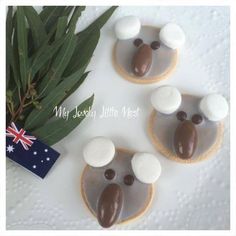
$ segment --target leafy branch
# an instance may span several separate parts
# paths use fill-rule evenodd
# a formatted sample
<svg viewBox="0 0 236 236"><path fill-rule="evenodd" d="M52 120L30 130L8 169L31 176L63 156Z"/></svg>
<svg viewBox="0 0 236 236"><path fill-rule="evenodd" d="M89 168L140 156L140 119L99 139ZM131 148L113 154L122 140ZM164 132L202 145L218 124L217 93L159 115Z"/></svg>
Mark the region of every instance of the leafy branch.
<svg viewBox="0 0 236 236"><path fill-rule="evenodd" d="M86 79L88 74L85 69L89 63L100 38L100 30L114 12L117 7L111 7L106 11L84 30L75 34L76 25L86 7L82 6L45 6L39 14L32 6L18 6L15 11L9 6L6 21L6 96L7 124L13 121L18 123L23 127L42 139L46 143L52 145L60 140L70 133L73 129L77 127L84 118L74 119L69 119L65 124L63 119L52 119L53 111L54 107L59 105L67 99ZM92 107L94 96L91 96L78 106L81 110L88 111ZM58 130L53 132L52 127Z"/></svg>

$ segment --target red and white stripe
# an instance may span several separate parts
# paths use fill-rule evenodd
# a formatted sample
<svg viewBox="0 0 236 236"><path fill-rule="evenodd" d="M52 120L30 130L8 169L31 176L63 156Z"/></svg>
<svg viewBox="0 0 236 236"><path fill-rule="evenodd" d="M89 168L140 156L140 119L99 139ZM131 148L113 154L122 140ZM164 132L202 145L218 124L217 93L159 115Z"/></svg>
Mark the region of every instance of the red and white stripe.
<svg viewBox="0 0 236 236"><path fill-rule="evenodd" d="M32 140L36 140L36 137L28 135L25 135L26 131L25 130L21 128L19 131L13 121L11 124L11 126L7 127L6 132L7 130L6 136L9 137L14 137L13 142L17 144L19 142L21 143L25 150L29 150L29 147L32 146L33 142Z"/></svg>

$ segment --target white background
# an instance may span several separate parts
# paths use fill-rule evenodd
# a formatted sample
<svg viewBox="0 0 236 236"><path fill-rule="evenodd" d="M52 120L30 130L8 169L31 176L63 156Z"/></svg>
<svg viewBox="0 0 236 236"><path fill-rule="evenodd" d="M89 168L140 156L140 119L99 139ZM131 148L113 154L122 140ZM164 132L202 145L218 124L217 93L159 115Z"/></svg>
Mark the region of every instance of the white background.
<svg viewBox="0 0 236 236"><path fill-rule="evenodd" d="M120 111L123 106L134 108L140 107L139 117L135 119L117 118L97 119L88 118L71 134L54 147L61 152L61 157L45 179L41 180L11 162L7 160L7 229L99 229L97 222L92 218L82 201L79 188L81 171L85 165L81 155L82 146L92 137L102 135L110 137L116 145L140 151L151 151L158 155L163 168L162 175L157 184L157 189L152 208L143 218L131 224L113 227L117 229L229 229L229 187L229 122L226 118L226 128L223 147L220 152L212 159L202 163L191 165L184 165L169 161L156 152L150 142L146 131L147 121L151 108L149 101L149 95L152 90L162 84L168 84L175 85L184 93L203 95L209 92L220 92L229 99L229 9L225 7L119 7L102 31L100 41L88 69L92 71L87 80L65 104L69 111L94 92L95 98L94 108L98 117L102 106L112 106ZM180 54L179 63L176 71L169 79L157 84L149 85L137 85L124 80L115 71L111 62L111 52L115 39L112 29L113 24L118 18L130 14L139 16L143 24L147 24L160 26L171 21L180 24L186 32L187 41ZM81 30L104 11L107 7L88 7L81 18L77 26L77 31Z"/></svg>

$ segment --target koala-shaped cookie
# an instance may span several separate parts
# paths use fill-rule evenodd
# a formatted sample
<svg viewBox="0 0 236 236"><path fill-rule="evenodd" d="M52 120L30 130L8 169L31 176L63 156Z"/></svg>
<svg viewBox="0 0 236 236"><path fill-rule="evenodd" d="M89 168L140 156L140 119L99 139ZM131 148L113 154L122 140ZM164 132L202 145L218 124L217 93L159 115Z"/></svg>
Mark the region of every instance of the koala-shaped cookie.
<svg viewBox="0 0 236 236"><path fill-rule="evenodd" d="M159 161L153 154L147 153L135 153L124 149L116 148L115 147L112 141L104 137L96 137L89 141L84 148L83 153L84 159L87 164L82 174L81 181L81 190L83 199L90 211L97 219L100 225L105 228L111 227L112 225L127 222L142 215L149 207L154 194L153 183L157 181L161 173L161 167Z"/></svg>
<svg viewBox="0 0 236 236"><path fill-rule="evenodd" d="M203 97L198 97L180 93L178 89L170 86L161 86L152 93L151 98L151 102L154 110L151 114L149 121L148 132L152 141L155 146L162 154L171 159L181 162L188 163L197 162L208 158L217 152L221 145L224 129L223 122L222 120L228 115L228 104L225 98L219 94L209 94Z"/></svg>
<svg viewBox="0 0 236 236"><path fill-rule="evenodd" d="M169 23L160 28L158 27L142 25L138 17L132 16L126 16L117 21L115 25L115 32L117 40L113 50L113 62L115 68L120 75L131 82L140 83L151 83L159 81L168 77L175 68L177 63L178 54L178 50L185 42L185 35L182 29L177 24Z"/></svg>

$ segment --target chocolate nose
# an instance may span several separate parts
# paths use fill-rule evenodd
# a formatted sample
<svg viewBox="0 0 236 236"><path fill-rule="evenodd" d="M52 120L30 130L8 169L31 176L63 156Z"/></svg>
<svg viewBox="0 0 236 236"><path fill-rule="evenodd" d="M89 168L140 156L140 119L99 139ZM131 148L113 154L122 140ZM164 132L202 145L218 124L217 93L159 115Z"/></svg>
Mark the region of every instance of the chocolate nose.
<svg viewBox="0 0 236 236"><path fill-rule="evenodd" d="M198 140L197 133L196 129L194 125L191 121L187 120L186 120L182 122L181 122L176 129L174 136L174 146L177 156L183 159L188 159L192 157L196 149L197 144Z"/></svg>
<svg viewBox="0 0 236 236"><path fill-rule="evenodd" d="M103 191L99 199L97 207L97 218L100 225L105 228L111 227L117 220L120 214L123 204L123 193L121 187L117 184L109 184Z"/></svg>
<svg viewBox="0 0 236 236"><path fill-rule="evenodd" d="M135 75L139 77L141 77L145 75L149 70L151 66L152 62L152 50L150 46L146 44L141 45L138 50L134 55L132 61L132 70Z"/></svg>

